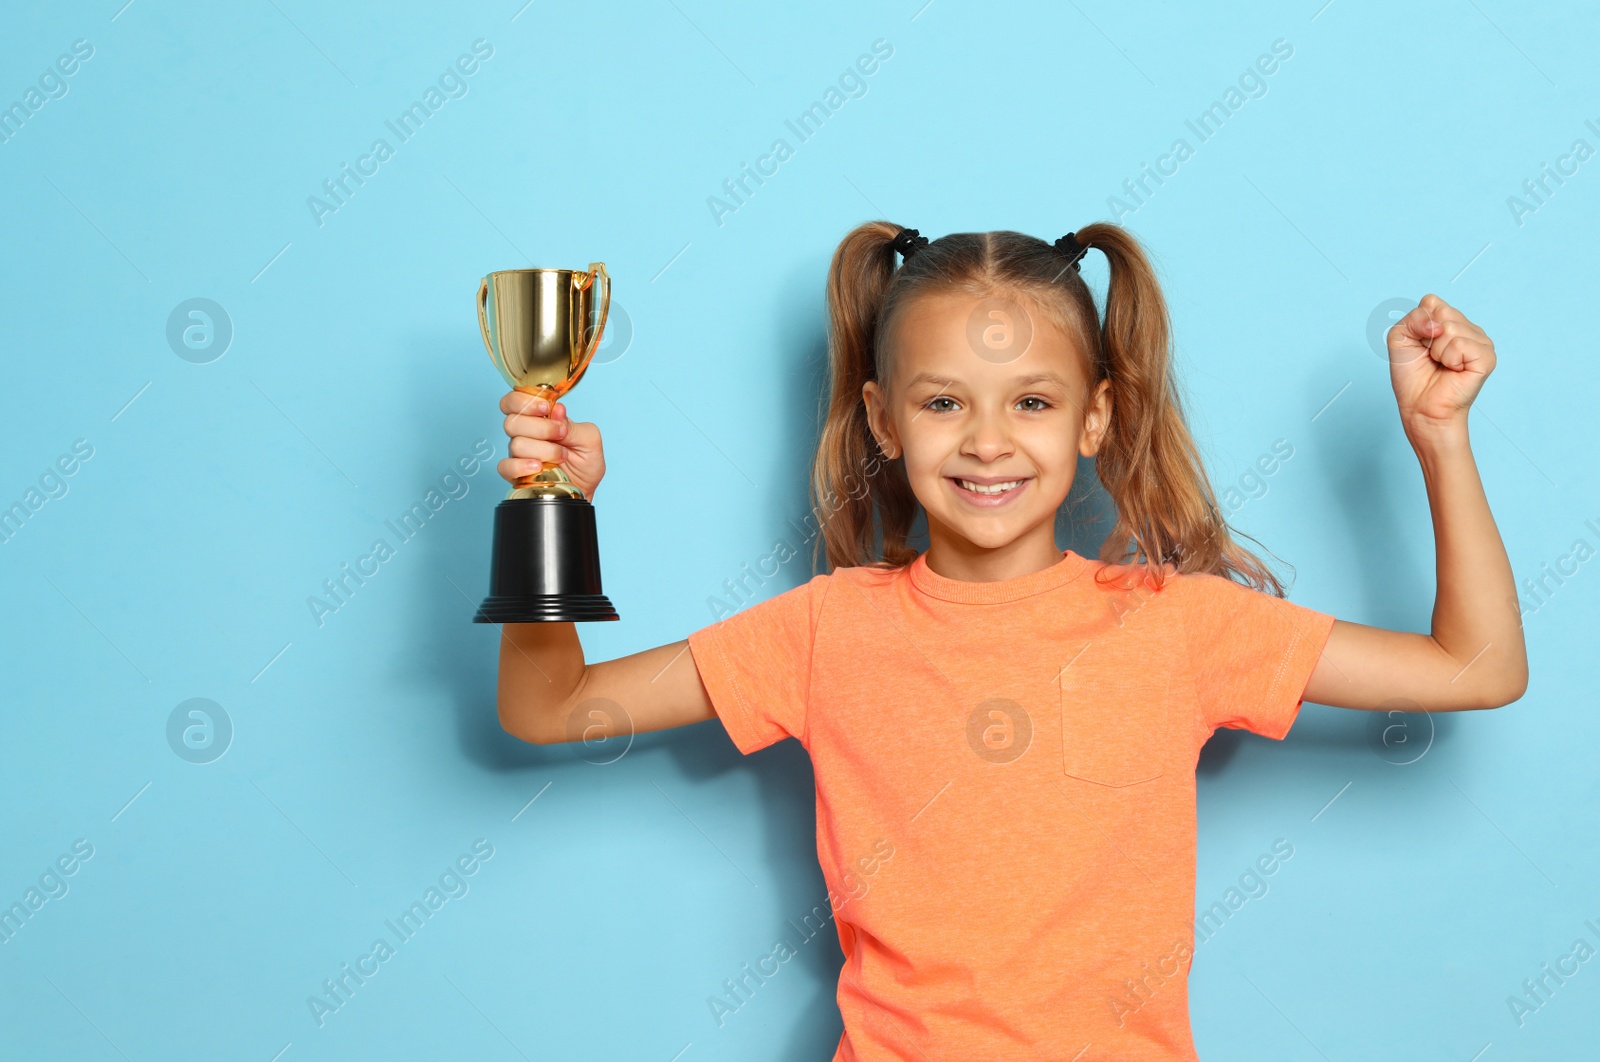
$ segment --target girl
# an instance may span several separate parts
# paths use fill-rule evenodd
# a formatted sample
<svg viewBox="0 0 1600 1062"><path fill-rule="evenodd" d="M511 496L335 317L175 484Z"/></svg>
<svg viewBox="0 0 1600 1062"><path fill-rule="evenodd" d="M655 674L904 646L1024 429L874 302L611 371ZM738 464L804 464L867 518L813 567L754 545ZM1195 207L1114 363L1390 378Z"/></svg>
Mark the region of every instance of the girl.
<svg viewBox="0 0 1600 1062"><path fill-rule="evenodd" d="M1051 244L1017 232L955 233L932 241L883 221L853 229L836 249L827 280L832 390L811 479L830 571L663 647L588 665L572 623L504 626L497 707L506 731L537 744L718 719L745 755L788 736L802 741L815 768L818 857L832 898L870 873L873 887L833 904L844 962L836 995L845 1027L834 1062L924 1059L1195 1060L1185 994L1193 947L1196 759L1218 726L1284 738L1304 701L1349 708L1445 711L1505 706L1525 691L1527 665L1512 575L1469 449L1467 408L1495 363L1486 333L1431 293L1388 332L1390 370L1402 426L1423 468L1437 544L1437 593L1430 635L1353 624L1285 600L1277 579L1230 535L1185 423L1172 371L1167 308L1146 254L1122 227L1096 223ZM509 480L557 461L591 498L605 468L598 429L514 391L502 399L510 455L498 469ZM1081 456L1093 456L1117 517L1096 561L1056 547L1053 529ZM1103 323L1078 267L1086 248L1104 253L1111 272ZM906 545L917 512L926 515L927 551Z"/></svg>

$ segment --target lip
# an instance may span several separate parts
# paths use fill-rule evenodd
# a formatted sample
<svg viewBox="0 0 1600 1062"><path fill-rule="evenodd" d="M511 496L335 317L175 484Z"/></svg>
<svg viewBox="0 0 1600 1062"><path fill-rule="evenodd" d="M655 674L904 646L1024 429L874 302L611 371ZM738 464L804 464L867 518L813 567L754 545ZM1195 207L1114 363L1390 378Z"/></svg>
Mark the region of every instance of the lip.
<svg viewBox="0 0 1600 1062"><path fill-rule="evenodd" d="M976 507L994 508L1006 505L1025 490L1031 481L1031 477L962 476L958 478L985 485L1009 481L1011 479L1019 479L1018 485L1000 494L980 494L969 490L959 484L956 477L945 477L953 493L965 503Z"/></svg>

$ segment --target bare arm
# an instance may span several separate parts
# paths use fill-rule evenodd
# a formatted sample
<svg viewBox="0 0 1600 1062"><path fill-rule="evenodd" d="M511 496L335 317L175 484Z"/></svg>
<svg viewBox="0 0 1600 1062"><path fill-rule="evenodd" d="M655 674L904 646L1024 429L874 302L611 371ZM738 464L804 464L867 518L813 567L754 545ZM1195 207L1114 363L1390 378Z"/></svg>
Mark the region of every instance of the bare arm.
<svg viewBox="0 0 1600 1062"><path fill-rule="evenodd" d="M522 740L540 744L593 739L688 724L715 716L686 640L603 662L587 665L574 623L521 623L502 626L497 693L498 714L503 729ZM557 462L591 501L605 469L600 432L594 423L569 421L561 401L554 408L519 391L505 393L500 403L509 440L509 456L498 464L499 475L512 482L519 476L540 471L545 461Z"/></svg>
<svg viewBox="0 0 1600 1062"><path fill-rule="evenodd" d="M686 640L601 662L586 665L574 623L504 624L500 655L497 701L500 723L507 732L526 741L541 744L585 740L657 730L711 719L715 714Z"/></svg>
<svg viewBox="0 0 1600 1062"><path fill-rule="evenodd" d="M1469 444L1466 411L1494 364L1494 348L1485 333L1456 310L1431 294L1391 329L1388 342L1392 377L1406 433L1421 463L1435 533L1437 589L1430 634L1394 631L1337 620L1303 696L1308 701L1347 708L1444 711L1500 707L1521 697L1528 683L1527 658L1511 566L1490 510Z"/></svg>

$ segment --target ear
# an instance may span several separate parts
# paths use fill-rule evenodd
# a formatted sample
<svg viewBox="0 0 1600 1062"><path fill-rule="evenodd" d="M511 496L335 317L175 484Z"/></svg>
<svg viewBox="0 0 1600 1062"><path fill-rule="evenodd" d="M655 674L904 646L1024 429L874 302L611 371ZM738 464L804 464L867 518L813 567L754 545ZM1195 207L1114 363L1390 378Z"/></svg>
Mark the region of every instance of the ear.
<svg viewBox="0 0 1600 1062"><path fill-rule="evenodd" d="M869 380L863 384L862 397L866 410L870 430L884 456L891 459L898 455L899 447L892 422L887 413L885 393L876 381Z"/></svg>
<svg viewBox="0 0 1600 1062"><path fill-rule="evenodd" d="M1091 458L1097 453L1109 428L1113 409L1113 399L1109 380L1101 380L1095 387L1089 400L1085 405L1085 418L1079 446L1080 455Z"/></svg>

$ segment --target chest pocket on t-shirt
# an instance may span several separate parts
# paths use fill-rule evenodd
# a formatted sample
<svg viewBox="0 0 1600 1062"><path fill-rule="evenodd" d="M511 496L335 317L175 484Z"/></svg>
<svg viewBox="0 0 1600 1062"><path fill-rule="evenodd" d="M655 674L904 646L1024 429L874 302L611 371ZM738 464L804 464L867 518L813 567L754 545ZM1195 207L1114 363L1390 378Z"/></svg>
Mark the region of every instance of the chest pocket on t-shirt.
<svg viewBox="0 0 1600 1062"><path fill-rule="evenodd" d="M1068 776L1110 787L1132 787L1161 777L1174 734L1171 723L1170 676L1163 669L1153 672L1129 661L1099 657L1090 646L1058 674L1060 701L1063 772Z"/></svg>

